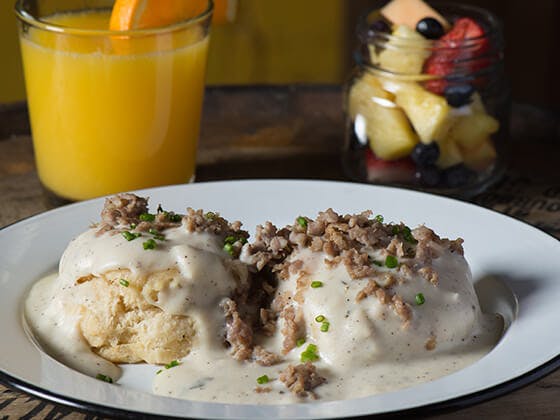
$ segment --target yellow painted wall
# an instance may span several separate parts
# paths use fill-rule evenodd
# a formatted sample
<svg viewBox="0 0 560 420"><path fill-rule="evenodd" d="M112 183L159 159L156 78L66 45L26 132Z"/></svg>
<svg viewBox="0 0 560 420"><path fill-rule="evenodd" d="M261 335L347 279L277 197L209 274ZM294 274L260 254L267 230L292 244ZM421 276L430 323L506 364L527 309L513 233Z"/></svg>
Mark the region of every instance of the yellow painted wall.
<svg viewBox="0 0 560 420"><path fill-rule="evenodd" d="M15 1L7 0L0 0L0 102L12 102L21 100L25 97L24 89L23 74L19 49L16 23L16 19L13 10Z"/></svg>
<svg viewBox="0 0 560 420"><path fill-rule="evenodd" d="M235 23L214 26L212 34L208 73L208 80L210 84L231 83L268 83L311 82L338 82L343 76L343 54L347 20L345 16L344 0L238 0L238 8Z"/></svg>
<svg viewBox="0 0 560 420"><path fill-rule="evenodd" d="M337 83L343 78L343 55L346 19L344 10L344 0L237 0L235 18L233 22L215 25L212 30L208 72L208 84L284 83L300 82ZM0 103L23 100L25 96L15 17L13 10L15 0L0 0Z"/></svg>

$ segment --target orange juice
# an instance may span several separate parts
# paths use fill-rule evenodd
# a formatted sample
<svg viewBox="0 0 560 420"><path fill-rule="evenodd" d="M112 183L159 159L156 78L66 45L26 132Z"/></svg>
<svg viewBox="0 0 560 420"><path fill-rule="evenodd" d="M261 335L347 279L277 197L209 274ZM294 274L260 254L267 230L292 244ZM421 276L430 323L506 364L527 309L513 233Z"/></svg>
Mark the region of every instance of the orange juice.
<svg viewBox="0 0 560 420"><path fill-rule="evenodd" d="M112 32L98 32L109 27L110 11L90 11L55 15L42 19L57 26L58 31L29 27L20 34L32 131L39 177L46 188L63 198L78 200L145 187L188 182L194 176L196 151L200 123L208 45L207 31L200 27L177 24L165 31L151 30L119 35Z"/></svg>

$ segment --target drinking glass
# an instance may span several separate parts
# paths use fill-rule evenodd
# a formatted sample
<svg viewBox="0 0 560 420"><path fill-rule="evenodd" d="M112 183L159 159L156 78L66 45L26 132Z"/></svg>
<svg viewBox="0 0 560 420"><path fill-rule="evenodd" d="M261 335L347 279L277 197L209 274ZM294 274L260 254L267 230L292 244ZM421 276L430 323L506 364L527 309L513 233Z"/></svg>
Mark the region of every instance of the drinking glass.
<svg viewBox="0 0 560 420"><path fill-rule="evenodd" d="M46 190L58 198L69 201L80 200L141 188L189 182L194 179L197 146L204 90L210 24L213 8L213 0L201 0L191 17L168 26L125 31L109 31L109 21L113 1L61 0L19 0L16 5L33 142L39 178Z"/></svg>

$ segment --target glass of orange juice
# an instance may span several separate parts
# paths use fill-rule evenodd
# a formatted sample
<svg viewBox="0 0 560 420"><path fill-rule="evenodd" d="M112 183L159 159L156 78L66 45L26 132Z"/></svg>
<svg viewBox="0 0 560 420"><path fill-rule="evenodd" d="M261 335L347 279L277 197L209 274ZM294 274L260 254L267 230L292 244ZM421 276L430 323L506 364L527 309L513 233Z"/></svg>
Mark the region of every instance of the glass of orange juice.
<svg viewBox="0 0 560 420"><path fill-rule="evenodd" d="M16 5L33 141L39 177L46 190L63 200L76 201L139 188L189 182L194 179L196 154L203 98L210 24L213 7L213 0L158 0L164 9L148 15L128 16L133 29L113 30L115 1L59 0L19 0ZM189 6L174 16L164 16L173 12L164 5L168 2ZM147 3L156 4L155 0L125 0L143 11Z"/></svg>

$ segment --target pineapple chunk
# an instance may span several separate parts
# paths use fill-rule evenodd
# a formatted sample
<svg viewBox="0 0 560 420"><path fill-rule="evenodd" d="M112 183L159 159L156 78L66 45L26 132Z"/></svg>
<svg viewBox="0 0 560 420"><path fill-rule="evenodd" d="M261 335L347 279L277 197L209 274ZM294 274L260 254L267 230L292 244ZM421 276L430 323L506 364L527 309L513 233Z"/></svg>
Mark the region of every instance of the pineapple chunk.
<svg viewBox="0 0 560 420"><path fill-rule="evenodd" d="M472 113L474 114L459 117L455 119L455 121L448 131L446 141L456 142L462 149L472 149L477 147L491 135L498 131L500 126L498 121L486 113Z"/></svg>
<svg viewBox="0 0 560 420"><path fill-rule="evenodd" d="M473 113L486 113L486 109L479 93L477 92L476 92L472 94L470 107Z"/></svg>
<svg viewBox="0 0 560 420"><path fill-rule="evenodd" d="M463 154L465 165L474 170L478 171L482 171L486 169L491 166L494 162L496 158L496 151L494 145L489 137L482 141L479 145L474 148L470 149L463 150Z"/></svg>
<svg viewBox="0 0 560 420"><path fill-rule="evenodd" d="M440 155L436 163L436 166L442 169L445 169L463 162L463 157L460 149L456 143L448 141L438 142L440 149Z"/></svg>
<svg viewBox="0 0 560 420"><path fill-rule="evenodd" d="M385 44L385 49L375 56L372 56L372 60L379 65L381 69L397 73L408 74L421 74L426 59L431 55L424 37L412 29L404 25L400 25L392 32L393 38Z"/></svg>
<svg viewBox="0 0 560 420"><path fill-rule="evenodd" d="M366 130L369 140L370 147L375 154L380 158L386 160L396 160L410 155L414 147L418 143L418 139L413 131L406 117L402 111L397 108L388 108L374 103L369 112L364 115L367 122L367 126Z"/></svg>
<svg viewBox="0 0 560 420"><path fill-rule="evenodd" d="M387 105L393 104L394 98L395 98L393 94L384 90L379 78L369 73L364 73L353 85L349 94L349 107L348 112L352 119L355 119L358 114L364 114L364 110L370 107L374 101L381 102L387 102Z"/></svg>
<svg viewBox="0 0 560 420"><path fill-rule="evenodd" d="M415 83L402 83L396 93L396 104L403 108L423 143L428 144L435 140L440 140L444 134L447 132L452 121L448 116L451 109L444 97L432 93Z"/></svg>
<svg viewBox="0 0 560 420"><path fill-rule="evenodd" d="M353 120L358 116L362 116L366 124L366 131L372 151L380 158L386 160L395 160L409 155L414 147L418 143L418 139L411 127L404 113L394 105L392 101L394 97L391 93L385 91L376 77L366 73L351 88L349 96L349 114Z"/></svg>

